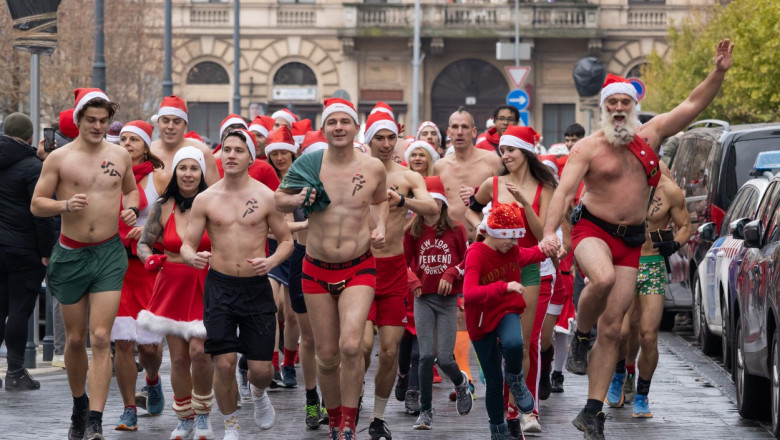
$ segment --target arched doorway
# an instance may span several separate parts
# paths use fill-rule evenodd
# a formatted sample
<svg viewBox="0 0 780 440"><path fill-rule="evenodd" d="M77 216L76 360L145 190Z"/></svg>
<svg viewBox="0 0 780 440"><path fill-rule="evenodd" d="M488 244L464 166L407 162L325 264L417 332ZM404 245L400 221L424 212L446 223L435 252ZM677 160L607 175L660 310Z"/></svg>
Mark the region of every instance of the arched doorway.
<svg viewBox="0 0 780 440"><path fill-rule="evenodd" d="M225 101L199 101L187 103L188 109L189 129L195 131L202 137L215 144L220 143L219 134L220 122L229 112L229 103ZM218 63L213 61L202 61L193 66L188 72L186 78L186 85L195 87L204 86L221 86L224 90L224 96L230 96L230 78L226 69Z"/></svg>
<svg viewBox="0 0 780 440"><path fill-rule="evenodd" d="M505 103L509 88L503 74L491 64L478 59L467 59L454 62L445 68L435 79L431 94L431 119L445 131L449 116L461 106L470 112L474 117L479 132L485 131L485 121L491 117L494 109L499 105Z"/></svg>
<svg viewBox="0 0 780 440"><path fill-rule="evenodd" d="M268 110L269 114L282 108L287 108L295 113L302 119L310 119L316 127L317 116L321 111L322 107L318 99L318 81L315 73L308 65L298 62L288 62L280 67L273 76L273 86Z"/></svg>

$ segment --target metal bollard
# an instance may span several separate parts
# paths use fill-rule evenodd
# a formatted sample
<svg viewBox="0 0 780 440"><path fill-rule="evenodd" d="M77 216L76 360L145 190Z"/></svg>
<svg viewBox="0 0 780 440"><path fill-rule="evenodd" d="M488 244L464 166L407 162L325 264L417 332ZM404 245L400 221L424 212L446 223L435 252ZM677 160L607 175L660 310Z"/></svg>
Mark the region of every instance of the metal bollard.
<svg viewBox="0 0 780 440"><path fill-rule="evenodd" d="M36 368L37 363L36 358L36 344L34 339L35 337L35 326L37 322L35 311L28 321L28 336L24 356L24 360L23 367L29 369ZM38 307L36 304L35 310L37 313Z"/></svg>
<svg viewBox="0 0 780 440"><path fill-rule="evenodd" d="M43 362L51 362L53 358L54 350L53 323L53 299L50 291L46 287L45 292L45 334L43 340Z"/></svg>

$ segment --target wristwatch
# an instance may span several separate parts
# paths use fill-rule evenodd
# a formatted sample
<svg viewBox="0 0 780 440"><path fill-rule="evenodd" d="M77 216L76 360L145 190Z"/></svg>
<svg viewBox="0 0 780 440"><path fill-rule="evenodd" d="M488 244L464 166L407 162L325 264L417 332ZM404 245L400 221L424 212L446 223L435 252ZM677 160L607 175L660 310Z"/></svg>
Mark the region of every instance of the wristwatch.
<svg viewBox="0 0 780 440"><path fill-rule="evenodd" d="M136 217L140 216L139 215L139 209L136 207L131 207L133 206L126 208L129 209L133 211Z"/></svg>

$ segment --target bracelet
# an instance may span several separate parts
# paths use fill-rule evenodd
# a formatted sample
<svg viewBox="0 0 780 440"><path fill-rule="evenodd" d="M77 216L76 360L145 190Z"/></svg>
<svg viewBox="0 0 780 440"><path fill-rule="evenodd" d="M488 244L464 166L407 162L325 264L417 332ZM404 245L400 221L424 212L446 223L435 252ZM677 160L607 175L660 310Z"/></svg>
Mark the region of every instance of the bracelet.
<svg viewBox="0 0 780 440"><path fill-rule="evenodd" d="M71 212L69 208L69 200L66 200L66 212Z"/></svg>
<svg viewBox="0 0 780 440"><path fill-rule="evenodd" d="M140 216L139 215L139 209L136 207L130 207L126 208L129 209L133 211L136 217Z"/></svg>
<svg viewBox="0 0 780 440"><path fill-rule="evenodd" d="M400 200L396 206L397 207L403 207L405 203L405 199L406 199L404 195L402 194L400 194Z"/></svg>

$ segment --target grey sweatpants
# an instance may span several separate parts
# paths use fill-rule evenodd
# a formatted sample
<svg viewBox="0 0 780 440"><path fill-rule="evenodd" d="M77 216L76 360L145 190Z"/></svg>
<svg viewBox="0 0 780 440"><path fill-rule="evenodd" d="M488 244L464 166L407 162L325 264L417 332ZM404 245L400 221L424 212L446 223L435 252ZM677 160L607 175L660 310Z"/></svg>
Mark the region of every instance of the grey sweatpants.
<svg viewBox="0 0 780 440"><path fill-rule="evenodd" d="M414 311L416 328L419 347L419 373L421 410L431 409L433 374L432 370L435 358L440 369L455 385L461 385L464 379L453 356L457 327L457 295L443 296L435 293L431 293L415 298Z"/></svg>

